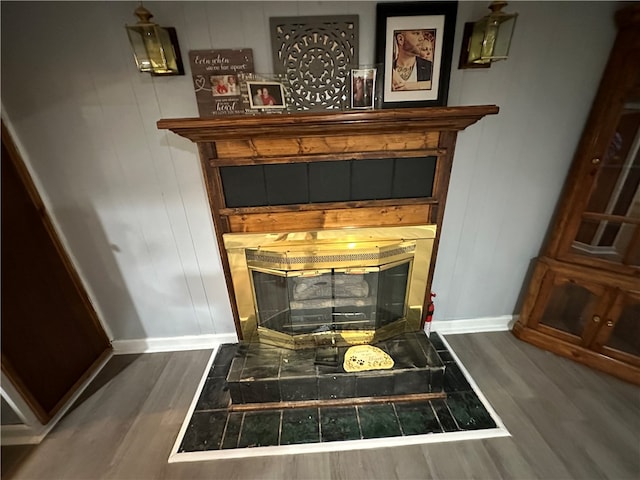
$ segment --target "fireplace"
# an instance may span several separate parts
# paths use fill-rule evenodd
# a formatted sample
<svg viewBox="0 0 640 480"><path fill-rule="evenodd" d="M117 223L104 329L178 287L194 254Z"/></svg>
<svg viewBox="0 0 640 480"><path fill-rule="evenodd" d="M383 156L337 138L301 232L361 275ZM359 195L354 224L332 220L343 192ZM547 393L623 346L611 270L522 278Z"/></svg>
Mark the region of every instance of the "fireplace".
<svg viewBox="0 0 640 480"><path fill-rule="evenodd" d="M325 345L339 346L374 343L405 333L421 331L428 303L457 133L486 115L498 113L496 106L470 106L335 112L302 112L279 115L160 120L157 127L168 129L197 143L238 338L243 341L265 343L298 350Z"/></svg>
<svg viewBox="0 0 640 480"><path fill-rule="evenodd" d="M337 229L283 233L245 234L224 234L224 244L228 258L243 337L287 348L312 348L324 345L347 345L368 343L389 338L402 332L419 330L423 315L423 306L436 228L433 224L419 226Z"/></svg>

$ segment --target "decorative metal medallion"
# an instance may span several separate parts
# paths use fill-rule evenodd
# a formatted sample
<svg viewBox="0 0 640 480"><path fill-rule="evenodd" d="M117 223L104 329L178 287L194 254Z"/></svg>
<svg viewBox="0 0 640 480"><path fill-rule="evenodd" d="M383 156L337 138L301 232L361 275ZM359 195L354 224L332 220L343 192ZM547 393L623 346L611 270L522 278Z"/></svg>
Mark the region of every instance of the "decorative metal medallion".
<svg viewBox="0 0 640 480"><path fill-rule="evenodd" d="M270 18L274 64L274 71L285 75L289 85L291 98L294 108L305 110L337 109L349 107L349 87L350 69L358 66L358 16L354 15L323 17L325 16Z"/></svg>

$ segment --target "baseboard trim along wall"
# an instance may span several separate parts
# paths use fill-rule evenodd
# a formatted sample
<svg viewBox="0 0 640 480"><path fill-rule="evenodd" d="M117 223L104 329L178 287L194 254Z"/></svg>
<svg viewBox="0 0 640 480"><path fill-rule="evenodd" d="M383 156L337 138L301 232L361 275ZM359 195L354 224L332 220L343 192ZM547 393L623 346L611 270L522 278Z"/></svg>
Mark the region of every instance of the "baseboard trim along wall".
<svg viewBox="0 0 640 480"><path fill-rule="evenodd" d="M510 330L513 324L518 318L514 315L502 315L504 316L478 318L472 319L442 320L436 320L432 322L431 330L443 335L487 332L504 331Z"/></svg>
<svg viewBox="0 0 640 480"><path fill-rule="evenodd" d="M169 337L160 337L143 339L123 340L114 340L112 343L114 354L135 354L174 351L212 349L221 344L238 342L237 337L234 332L233 334L215 334ZM443 335L500 331L509 330L516 318L512 315L471 319L447 320L436 321L432 323L431 329Z"/></svg>
<svg viewBox="0 0 640 480"><path fill-rule="evenodd" d="M125 340L116 340L112 341L113 350L115 355L126 354L133 354L150 353L174 351L197 350L212 349L221 344L228 343L236 343L238 340L236 333L230 334L214 334L196 335L172 337L161 337L141 339Z"/></svg>

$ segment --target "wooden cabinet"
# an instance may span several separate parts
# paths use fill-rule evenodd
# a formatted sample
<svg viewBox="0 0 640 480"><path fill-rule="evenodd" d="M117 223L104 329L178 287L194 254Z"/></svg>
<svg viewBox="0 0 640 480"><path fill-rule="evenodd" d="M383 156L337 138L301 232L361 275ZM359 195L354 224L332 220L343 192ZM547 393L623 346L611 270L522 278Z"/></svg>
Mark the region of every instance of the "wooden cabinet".
<svg viewBox="0 0 640 480"><path fill-rule="evenodd" d="M514 333L519 338L640 385L640 61L640 5L633 5L618 12L616 19L619 31L565 186L548 242L537 262Z"/></svg>

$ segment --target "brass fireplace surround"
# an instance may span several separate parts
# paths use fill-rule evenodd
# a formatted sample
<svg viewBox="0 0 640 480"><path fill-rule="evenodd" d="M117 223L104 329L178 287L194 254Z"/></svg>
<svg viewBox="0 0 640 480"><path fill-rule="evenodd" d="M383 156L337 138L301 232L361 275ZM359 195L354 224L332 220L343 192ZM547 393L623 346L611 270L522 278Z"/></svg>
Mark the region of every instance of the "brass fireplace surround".
<svg viewBox="0 0 640 480"><path fill-rule="evenodd" d="M295 348L310 346L309 334L324 341L367 343L396 332L422 329L433 275L457 133L485 116L498 113L496 105L459 107L439 107L337 112L302 112L265 115L223 116L216 118L166 119L158 121L158 128L170 130L197 143L237 333L240 340L249 341L257 339ZM375 332L366 330L344 331L334 334L313 333L294 337L258 327L247 265L247 251L254 262L262 259L275 260L277 270L294 258L314 256L326 257L352 249L365 253L372 248L379 253L394 245L406 253L416 248L407 259L411 262L405 315L400 320ZM318 264L304 265L304 261L295 269L320 268ZM257 265L256 268L272 269L273 265ZM368 255L355 256L360 263Z"/></svg>
<svg viewBox="0 0 640 480"><path fill-rule="evenodd" d="M256 338L262 342L289 348L311 348L321 345L342 345L363 344L386 339L401 333L420 330L423 317L423 308L433 244L436 234L436 225L386 227L321 230L312 232L272 233L232 233L223 235L228 258L243 338L248 339ZM405 315L379 329L368 328L343 330L291 335L260 326L257 317L258 308L251 279L249 264L260 271L284 275L319 274L327 269L338 268L342 271L360 272L386 265L397 265L405 261L410 263L404 309Z"/></svg>

